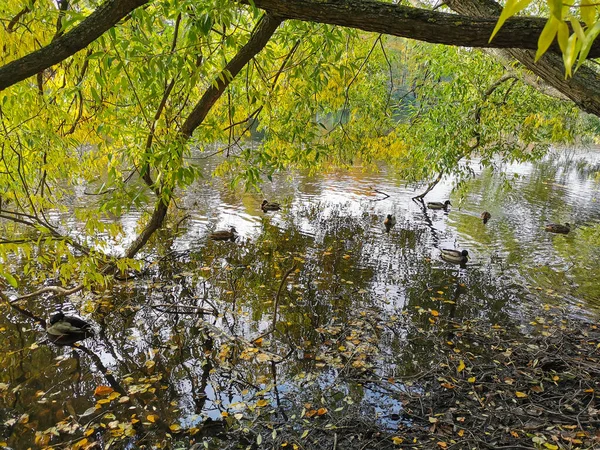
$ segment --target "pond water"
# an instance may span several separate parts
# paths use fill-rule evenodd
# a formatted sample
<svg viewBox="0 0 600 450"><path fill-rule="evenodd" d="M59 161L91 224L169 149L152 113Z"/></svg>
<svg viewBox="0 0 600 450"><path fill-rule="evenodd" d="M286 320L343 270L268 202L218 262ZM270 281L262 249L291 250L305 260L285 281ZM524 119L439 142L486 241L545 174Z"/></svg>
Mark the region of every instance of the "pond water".
<svg viewBox="0 0 600 450"><path fill-rule="evenodd" d="M78 449L95 442L98 448L136 448L165 440L176 448L202 429L203 440L224 421L243 420L256 424L265 405L277 405L270 415L284 421L317 403L341 414L352 406L379 419L384 427L396 426L390 418L403 408L396 394L408 386L392 382L384 389L367 384L364 377L384 380L416 373L428 368L431 348L426 341L411 339L410 327L441 327L439 320L477 320L500 325L529 323L532 311L544 304L565 306L568 314L595 321L600 311L600 152L594 150L559 150L536 163L504 165L493 172L470 163L477 176L453 193L454 179L445 179L427 196L426 201L453 201L449 210L430 210L411 198L419 193L384 168L375 173L352 169L317 176L283 175L264 185L261 195L230 190L222 181L209 179L188 189L177 202L178 210L170 228L162 231L144 257L148 263L140 276L116 284L110 291L81 293L63 301L52 298L27 300L19 307L36 317L47 318L58 304L92 322L97 335L80 343L79 349L48 344L42 329L28 316L3 304L0 327L4 351L0 359L0 441L13 448L50 445L65 446L87 439ZM464 267L442 261L441 248L467 249L471 258ZM234 242L215 242L208 239L209 232L235 226L240 237ZM119 218L128 236L117 250L133 238L139 213ZM547 233L543 226L550 222L571 223L572 231L566 235ZM282 203L282 210L265 214L259 209L262 197ZM382 222L388 213L396 216L397 224L387 233ZM485 209L493 215L485 226L479 216Z"/></svg>

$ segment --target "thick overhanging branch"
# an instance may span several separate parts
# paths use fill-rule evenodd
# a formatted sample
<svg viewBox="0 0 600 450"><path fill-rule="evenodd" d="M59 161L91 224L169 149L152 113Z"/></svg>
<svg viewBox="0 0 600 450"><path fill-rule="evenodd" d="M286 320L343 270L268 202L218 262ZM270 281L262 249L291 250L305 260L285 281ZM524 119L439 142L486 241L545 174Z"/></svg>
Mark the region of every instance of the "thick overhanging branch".
<svg viewBox="0 0 600 450"><path fill-rule="evenodd" d="M34 52L0 67L0 91L14 84L40 72L66 59L86 47L135 9L149 2L149 0L107 0L106 2L70 31L55 39L49 44Z"/></svg>
<svg viewBox="0 0 600 450"><path fill-rule="evenodd" d="M312 0L242 0L243 3L250 3L285 19L293 19L330 24L424 41L432 43L481 48L515 48L537 50L538 39L546 23L546 19L538 17L518 17L507 20L490 44L489 39L497 21L497 14L490 14L486 16L460 15L388 3L366 0L340 0L334 1ZM600 56L600 44L595 44L588 57L592 58ZM554 45L550 51L560 52L558 45ZM459 3L463 0L455 0Z"/></svg>

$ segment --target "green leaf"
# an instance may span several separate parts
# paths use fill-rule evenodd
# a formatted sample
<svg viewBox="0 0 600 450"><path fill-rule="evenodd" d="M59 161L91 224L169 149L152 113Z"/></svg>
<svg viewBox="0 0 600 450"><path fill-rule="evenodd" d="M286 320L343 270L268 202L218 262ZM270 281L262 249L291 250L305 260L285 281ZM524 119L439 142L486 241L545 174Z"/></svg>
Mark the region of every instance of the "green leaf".
<svg viewBox="0 0 600 450"><path fill-rule="evenodd" d="M547 22L538 40L538 47L535 58L536 62L547 50L552 43L558 31L559 25L560 22L552 15Z"/></svg>
<svg viewBox="0 0 600 450"><path fill-rule="evenodd" d="M16 288L18 287L18 283L17 279L10 274L8 273L2 273L1 276L6 279L9 284L14 288Z"/></svg>
<svg viewBox="0 0 600 450"><path fill-rule="evenodd" d="M568 44L570 32L568 27L566 23L561 21L559 21L558 36L558 41L561 51L563 54L566 52Z"/></svg>
<svg viewBox="0 0 600 450"><path fill-rule="evenodd" d="M579 21L574 17L570 17L569 19L573 29L578 38L578 39L583 41L585 38L585 33Z"/></svg>
<svg viewBox="0 0 600 450"><path fill-rule="evenodd" d="M572 76L572 67L574 63L577 53L577 36L578 35L574 34L569 37L567 49L563 54L563 59L566 71L566 76L567 78Z"/></svg>
<svg viewBox="0 0 600 450"><path fill-rule="evenodd" d="M562 0L548 0L548 4L552 14L555 17L559 20L562 20L563 7L563 3Z"/></svg>
<svg viewBox="0 0 600 450"><path fill-rule="evenodd" d="M595 0L580 0L580 14L582 18L588 27L592 27L595 24L596 12Z"/></svg>
<svg viewBox="0 0 600 450"><path fill-rule="evenodd" d="M579 56L578 64L576 69L580 67L586 59L588 55L593 43L597 37L600 32L600 22L597 22L586 34L585 40L582 43L582 47Z"/></svg>
<svg viewBox="0 0 600 450"><path fill-rule="evenodd" d="M532 0L508 0L504 7L502 12L495 27L489 40L489 43L499 30L506 20L516 14L522 10L530 4Z"/></svg>

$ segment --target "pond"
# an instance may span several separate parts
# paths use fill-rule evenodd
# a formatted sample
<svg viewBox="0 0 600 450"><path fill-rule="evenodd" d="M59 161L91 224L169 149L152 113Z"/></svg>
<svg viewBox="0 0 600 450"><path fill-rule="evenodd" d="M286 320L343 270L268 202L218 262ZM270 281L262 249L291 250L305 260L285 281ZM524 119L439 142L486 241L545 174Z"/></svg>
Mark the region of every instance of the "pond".
<svg viewBox="0 0 600 450"><path fill-rule="evenodd" d="M472 323L501 327L528 326L541 308L560 307L564 315L593 323L600 312L600 151L562 149L533 164L506 164L492 171L470 161L475 177L453 192L454 179L445 179L427 196L426 201L452 200L448 210L432 210L411 198L420 192L395 177L393 171L382 167L377 173L356 168L314 176L284 174L264 185L261 195L231 190L222 180L206 179L187 190L178 201L176 217L142 257L148 263L139 275L116 283L109 291L80 293L62 301L53 297L25 300L18 308L45 319L58 307L92 322L96 334L74 347L49 344L42 328L23 313L3 304L0 327L4 351L0 359L0 442L9 447L136 448L189 448L196 442L207 448L244 448L250 445L286 447L325 448L325 441L309 440L302 424L323 417L322 429L343 422L359 429L367 420L392 433L415 422L403 416L405 394L422 395L424 387L405 381L431 369L435 344L422 331L453 337L448 324ZM441 260L441 248L467 249L471 258L464 266ZM208 238L211 231L235 227L239 237L233 242L215 242ZM138 213L119 218L129 240L133 240ZM551 222L572 224L567 235L545 232L544 225ZM259 206L263 198L281 203L283 209L263 214ZM280 439L283 423L295 423L296 441ZM244 437L229 441L224 430L238 429ZM388 213L397 219L388 234L383 223ZM485 210L492 214L486 225L479 216Z"/></svg>

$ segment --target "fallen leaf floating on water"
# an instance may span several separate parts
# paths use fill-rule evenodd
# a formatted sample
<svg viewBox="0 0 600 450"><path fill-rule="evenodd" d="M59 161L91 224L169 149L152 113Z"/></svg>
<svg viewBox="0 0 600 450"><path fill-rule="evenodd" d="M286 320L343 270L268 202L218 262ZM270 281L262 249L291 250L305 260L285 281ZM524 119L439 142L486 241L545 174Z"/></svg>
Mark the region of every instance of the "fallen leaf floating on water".
<svg viewBox="0 0 600 450"><path fill-rule="evenodd" d="M104 396L109 394L113 392L114 390L112 387L108 386L101 386L103 385L99 386L95 389L94 394L96 396Z"/></svg>

